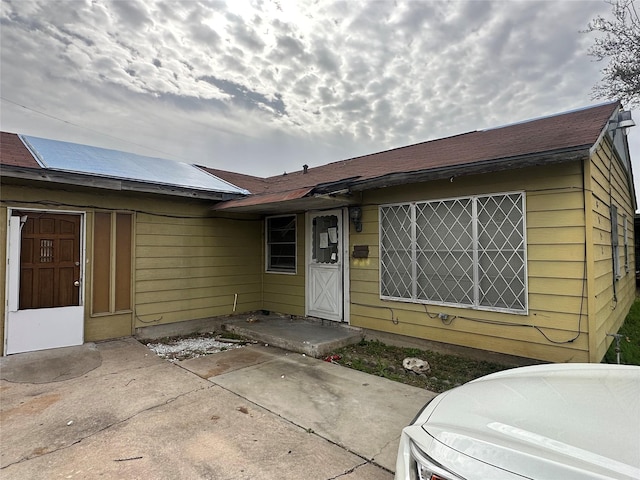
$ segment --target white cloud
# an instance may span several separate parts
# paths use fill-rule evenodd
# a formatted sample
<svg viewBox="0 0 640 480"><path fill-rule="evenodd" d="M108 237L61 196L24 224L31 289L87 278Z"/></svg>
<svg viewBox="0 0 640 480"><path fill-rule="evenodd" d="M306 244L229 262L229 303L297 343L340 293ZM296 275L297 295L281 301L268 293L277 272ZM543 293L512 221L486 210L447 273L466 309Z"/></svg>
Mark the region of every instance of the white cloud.
<svg viewBox="0 0 640 480"><path fill-rule="evenodd" d="M268 175L393 147L572 109L589 104L592 85L600 79L599 68L585 53L593 38L580 32L595 15L607 15L610 7L602 1L554 2L321 1L282 0L277 2L222 1L106 0L3 0L1 7L2 97L46 113L49 117L3 102L2 128L206 164L247 173ZM51 119L54 115L72 124Z"/></svg>

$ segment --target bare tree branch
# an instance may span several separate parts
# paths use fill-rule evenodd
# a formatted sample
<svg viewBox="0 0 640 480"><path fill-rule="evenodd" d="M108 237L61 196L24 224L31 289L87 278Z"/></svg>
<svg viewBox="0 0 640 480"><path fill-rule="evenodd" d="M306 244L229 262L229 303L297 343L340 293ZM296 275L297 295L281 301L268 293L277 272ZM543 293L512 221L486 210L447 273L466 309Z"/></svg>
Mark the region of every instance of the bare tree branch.
<svg viewBox="0 0 640 480"><path fill-rule="evenodd" d="M594 44L588 49L588 54L595 57L597 61L608 60L608 65L601 70L603 76L599 83L593 89L593 98L618 99L629 108L640 106L640 21L634 0L606 0L612 7L613 20L609 20L599 16L590 22L585 33L599 32L604 35L594 39Z"/></svg>

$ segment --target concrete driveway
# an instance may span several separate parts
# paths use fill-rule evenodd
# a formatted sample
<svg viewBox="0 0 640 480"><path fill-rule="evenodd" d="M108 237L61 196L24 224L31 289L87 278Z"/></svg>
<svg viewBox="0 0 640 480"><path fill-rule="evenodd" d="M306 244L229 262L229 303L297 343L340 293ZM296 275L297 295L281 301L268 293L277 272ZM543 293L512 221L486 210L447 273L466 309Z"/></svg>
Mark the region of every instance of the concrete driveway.
<svg viewBox="0 0 640 480"><path fill-rule="evenodd" d="M44 478L159 479L372 479L392 479L400 431L433 393L369 375L298 354L263 346L250 346L171 364L161 359L132 338L77 347L15 355L0 359L0 478L7 479Z"/></svg>

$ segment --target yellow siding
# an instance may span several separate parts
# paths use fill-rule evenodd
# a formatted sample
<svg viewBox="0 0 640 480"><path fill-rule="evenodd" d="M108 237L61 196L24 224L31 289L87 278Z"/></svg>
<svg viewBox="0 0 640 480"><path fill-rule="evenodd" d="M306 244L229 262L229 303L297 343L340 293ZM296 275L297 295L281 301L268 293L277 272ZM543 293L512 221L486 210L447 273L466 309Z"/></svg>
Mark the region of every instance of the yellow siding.
<svg viewBox="0 0 640 480"><path fill-rule="evenodd" d="M615 333L621 326L635 298L635 260L633 223L635 210L629 188L630 183L624 168L612 152L607 138L592 155L588 166L592 224L591 239L593 243L593 291L592 300L594 313L591 321L592 329L590 341L590 361L600 361L612 340L607 334ZM618 208L618 231L619 257L621 276L614 281L612 255L610 207L611 203ZM628 257L629 271L625 270L623 217L627 218L628 236Z"/></svg>
<svg viewBox="0 0 640 480"><path fill-rule="evenodd" d="M94 341L130 335L139 327L232 314L235 300L237 314L262 308L262 286L261 221L248 219L213 218L210 209L212 202L118 192L63 191L41 188L36 185L19 185L5 184L3 179L0 235L6 239L6 221L7 207L13 207L72 210L86 212L86 259L84 285L85 291L85 341ZM93 212L98 211L122 211L134 213L133 244L133 309L128 312L95 315L91 314L93 242ZM1 255L6 258L6 242L2 240ZM5 279L6 267L3 263L1 274Z"/></svg>
<svg viewBox="0 0 640 480"><path fill-rule="evenodd" d="M111 339L131 335L132 323L131 314L126 313L122 314L111 314L103 317L99 316L93 316L85 317L85 341L98 341Z"/></svg>
<svg viewBox="0 0 640 480"><path fill-rule="evenodd" d="M265 251L264 237L261 237L261 250L263 254L260 266L262 272L263 290L263 309L283 314L304 316L305 310L305 214L296 214L296 233L297 237L296 254L297 259L296 274L287 274L266 272L264 255ZM264 221L261 228L264 235Z"/></svg>
<svg viewBox="0 0 640 480"><path fill-rule="evenodd" d="M425 184L383 189L364 193L363 230L361 234L351 232L350 243L370 245L370 258L363 260L351 259L351 325L448 343L551 361L588 361L589 355L587 314L588 310L585 262L585 225L582 166L577 162L569 164L525 169L516 171L475 176ZM529 315L518 315L469 309L380 300L379 292L378 204L424 200L524 190L526 195ZM437 317L439 312L450 316L445 323Z"/></svg>
<svg viewBox="0 0 640 480"><path fill-rule="evenodd" d="M120 313L116 316L112 315L91 316L91 310L93 242L92 230L93 224L93 212L99 209L103 211L114 210L128 210L133 204L139 207L146 206L142 198L133 198L117 193L110 195L94 195L80 191L75 192L70 189L65 191L43 188L37 184L26 184L16 185L8 183L3 179L1 194L3 202L2 209L5 216L7 207L33 209L39 209L51 211L62 210L71 210L85 213L86 233L85 255L84 300L85 329L84 336L85 341L92 341L129 335L132 333L132 312ZM6 231L6 221L2 227ZM3 319L5 303L3 303ZM2 237L6 239L6 233Z"/></svg>
<svg viewBox="0 0 640 480"><path fill-rule="evenodd" d="M140 327L251 311L261 308L260 249L260 221L240 221L221 218L206 218L206 211L189 211L192 218L156 215L148 213L137 213L135 245L135 284L136 312L134 327Z"/></svg>
<svg viewBox="0 0 640 480"><path fill-rule="evenodd" d="M606 335L619 329L635 297L634 210L625 169L614 159L607 139L584 165L579 162L479 175L363 192L363 232L350 231L350 253L355 245L369 245L369 259L350 259L350 322L353 326L549 361L600 361L612 339ZM262 309L284 314L305 315L305 214L297 214L297 269L295 274L280 274L265 272L264 220L252 217L234 218L212 218L211 202L118 192L96 194L85 191L63 191L3 183L0 213L0 235L6 239L7 207L75 210L86 212L85 341L93 341L130 335L136 328L246 312ZM528 299L529 314L524 315L381 300L379 281L379 240L378 205L511 191L526 191ZM93 216L96 211L122 211L134 213L132 311L91 316L91 284L93 261ZM617 205L622 276L613 283L610 203ZM628 273L624 269L623 217L628 221ZM0 254L6 259L6 241L1 241ZM0 291L4 319L5 290ZM449 315L445 322L438 318L439 312ZM0 271L6 279L6 261Z"/></svg>

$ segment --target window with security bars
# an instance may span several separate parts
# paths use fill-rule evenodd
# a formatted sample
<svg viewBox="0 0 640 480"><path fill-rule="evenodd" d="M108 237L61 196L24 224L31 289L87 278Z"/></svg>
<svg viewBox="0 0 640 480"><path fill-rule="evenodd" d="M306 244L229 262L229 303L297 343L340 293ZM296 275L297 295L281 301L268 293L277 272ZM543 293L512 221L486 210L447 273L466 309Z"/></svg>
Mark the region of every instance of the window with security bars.
<svg viewBox="0 0 640 480"><path fill-rule="evenodd" d="M401 300L523 313L527 312L527 291L524 193L509 193L380 206L380 258L381 298Z"/></svg>

